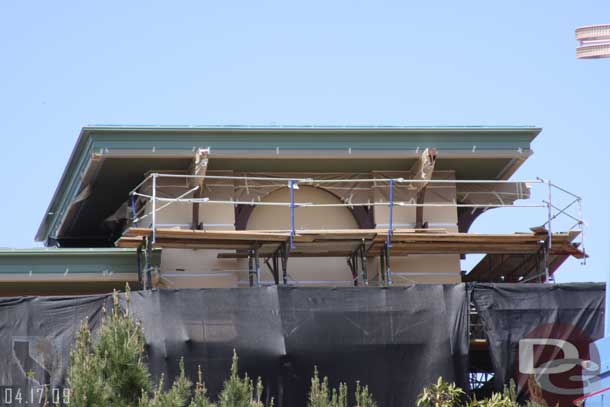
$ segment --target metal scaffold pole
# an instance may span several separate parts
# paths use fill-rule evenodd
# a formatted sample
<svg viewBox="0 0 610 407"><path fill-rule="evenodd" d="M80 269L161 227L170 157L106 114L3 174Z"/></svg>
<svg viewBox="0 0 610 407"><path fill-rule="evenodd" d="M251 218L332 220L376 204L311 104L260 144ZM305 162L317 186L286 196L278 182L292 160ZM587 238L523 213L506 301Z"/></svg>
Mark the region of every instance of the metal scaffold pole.
<svg viewBox="0 0 610 407"><path fill-rule="evenodd" d="M152 195L152 244L156 244L156 214L157 210L156 209L157 193L156 189L157 183L157 173L153 174L152 183L152 190L153 188Z"/></svg>

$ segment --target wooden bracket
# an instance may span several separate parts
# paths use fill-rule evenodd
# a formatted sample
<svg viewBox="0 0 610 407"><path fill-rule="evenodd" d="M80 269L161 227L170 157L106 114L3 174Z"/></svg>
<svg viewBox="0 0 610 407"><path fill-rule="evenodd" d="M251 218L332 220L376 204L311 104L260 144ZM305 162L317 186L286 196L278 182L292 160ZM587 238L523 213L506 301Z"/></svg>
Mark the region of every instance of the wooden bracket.
<svg viewBox="0 0 610 407"><path fill-rule="evenodd" d="M434 171L437 155L437 150L434 148L426 148L411 169L411 172L414 180L420 180L427 181L431 180ZM424 207L422 206L425 202L425 196L428 182L419 182L411 184L416 190L416 202L418 206L416 208L416 223L415 228L419 229L428 227L423 221Z"/></svg>
<svg viewBox="0 0 610 407"><path fill-rule="evenodd" d="M207 149L199 149L195 152L192 165L191 166L190 174L198 177L196 178L189 178L189 185L191 188L198 187L193 194L193 198L197 199L203 197L203 188L205 176L207 172L208 162L209 148ZM192 208L192 229L195 230L200 229L199 220L199 202L194 202Z"/></svg>

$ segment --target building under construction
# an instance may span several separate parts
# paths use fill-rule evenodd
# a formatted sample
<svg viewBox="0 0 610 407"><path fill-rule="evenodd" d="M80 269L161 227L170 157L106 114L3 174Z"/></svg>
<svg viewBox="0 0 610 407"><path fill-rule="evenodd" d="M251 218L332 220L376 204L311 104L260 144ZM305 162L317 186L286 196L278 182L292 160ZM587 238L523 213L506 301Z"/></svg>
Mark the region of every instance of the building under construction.
<svg viewBox="0 0 610 407"><path fill-rule="evenodd" d="M531 143L542 130L535 127L257 127L253 126L191 127L94 126L83 128L36 236L46 248L0 250L0 295L7 297L4 307L16 306L8 297L32 295L30 307L47 307L46 301L73 298L65 329L81 317L92 317L92 308L79 308L83 298L95 298L100 308L107 297L65 297L83 294L106 294L127 284L139 290L134 300L150 341L152 370L173 375L180 354L194 366L202 361L224 369L232 346L243 352L247 368L272 382L268 391L283 407L299 405L287 395L301 390L313 363L326 370L333 380L346 380L345 373L370 384L383 406L409 405L422 385L442 374L477 392L503 385L511 375L489 332L494 318L482 316L498 294L520 292L518 302L539 317L545 300L560 295L589 300L570 306L600 312L603 287L568 287L553 284L555 274L569 257L585 260L581 197L545 177L515 181L512 176L532 154ZM470 232L471 225L491 208L487 216L505 225L531 219L525 230ZM57 374L42 365L50 381L60 383L65 370L56 366ZM582 329L595 337L601 323L596 320ZM34 342L22 339L31 352ZM476 254L477 262L464 260ZM210 378L212 393L217 384Z"/></svg>

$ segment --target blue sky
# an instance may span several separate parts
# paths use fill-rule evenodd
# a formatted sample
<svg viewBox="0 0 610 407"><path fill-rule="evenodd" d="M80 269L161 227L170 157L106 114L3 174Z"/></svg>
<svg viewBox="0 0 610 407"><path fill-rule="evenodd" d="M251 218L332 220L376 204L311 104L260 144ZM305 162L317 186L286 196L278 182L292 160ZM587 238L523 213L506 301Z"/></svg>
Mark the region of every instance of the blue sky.
<svg viewBox="0 0 610 407"><path fill-rule="evenodd" d="M0 202L0 247L34 247L33 237L83 124L364 124L387 125L537 125L544 129L534 144L535 154L515 177L520 178L546 177L583 196L587 223L586 245L591 257L585 267L571 260L559 272L558 281L604 280L608 270L610 144L607 133L610 123L608 108L610 60L576 61L574 28L581 25L610 22L610 2L604 1L365 1L223 1L160 2L150 1L59 2L3 0L0 4L0 178L3 198ZM499 210L488 212L473 229L490 232L494 223L505 228L517 221L514 214Z"/></svg>

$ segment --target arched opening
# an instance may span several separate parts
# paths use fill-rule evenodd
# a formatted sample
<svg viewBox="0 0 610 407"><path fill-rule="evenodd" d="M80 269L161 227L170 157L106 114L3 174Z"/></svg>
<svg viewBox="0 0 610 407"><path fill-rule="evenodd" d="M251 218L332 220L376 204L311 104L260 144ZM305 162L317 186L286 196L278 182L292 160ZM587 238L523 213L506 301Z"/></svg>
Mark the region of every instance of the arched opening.
<svg viewBox="0 0 610 407"><path fill-rule="evenodd" d="M349 208L343 206L339 207L307 207L295 209L295 229L358 229L359 225ZM290 230L290 208L286 206L255 206L247 221L246 230ZM332 194L322 189L308 186L303 186L295 191L295 202L301 202L321 204L342 204L340 200ZM290 192L288 188L280 188L267 195L261 202L281 202L286 203L290 202Z"/></svg>
<svg viewBox="0 0 610 407"><path fill-rule="evenodd" d="M353 285L351 272L345 258L327 258L290 258L288 262L289 283L300 285ZM295 228L315 230L326 229L359 229L359 224L353 215L351 210L343 205L335 207L304 207L295 209ZM291 226L290 217L290 208L286 206L260 206L254 207L244 227L248 230L289 230ZM329 192L319 188L304 186L295 191L295 202L302 202L322 204L341 204L341 200ZM272 192L264 198L261 202L290 202L290 189L282 188ZM271 281L271 276L265 271L262 276L264 280Z"/></svg>

